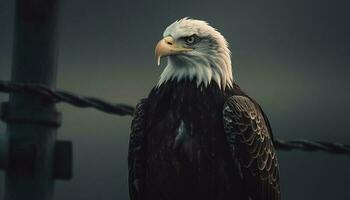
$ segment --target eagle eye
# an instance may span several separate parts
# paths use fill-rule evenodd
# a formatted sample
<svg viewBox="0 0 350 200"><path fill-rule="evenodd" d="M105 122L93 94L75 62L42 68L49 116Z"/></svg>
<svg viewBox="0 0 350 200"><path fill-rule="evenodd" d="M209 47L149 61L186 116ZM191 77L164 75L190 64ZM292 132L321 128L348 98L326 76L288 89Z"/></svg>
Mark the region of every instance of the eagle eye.
<svg viewBox="0 0 350 200"><path fill-rule="evenodd" d="M198 36L194 34L195 35L187 36L189 37L184 37L184 40L187 45L192 45L198 42L199 41L199 37Z"/></svg>

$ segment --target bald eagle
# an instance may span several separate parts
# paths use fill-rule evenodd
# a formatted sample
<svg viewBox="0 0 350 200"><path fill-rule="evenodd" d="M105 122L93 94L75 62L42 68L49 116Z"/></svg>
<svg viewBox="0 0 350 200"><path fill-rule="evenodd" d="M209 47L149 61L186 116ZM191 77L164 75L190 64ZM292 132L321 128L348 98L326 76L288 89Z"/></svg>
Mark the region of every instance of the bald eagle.
<svg viewBox="0 0 350 200"><path fill-rule="evenodd" d="M158 83L151 91L147 98L141 100L136 107L131 127L128 161L129 167L129 190L131 200L277 200L281 200L279 177L279 169L270 126L267 118L258 103L241 90L239 86L234 82L231 67L231 54L225 39L217 30L204 21L185 18L173 23L164 30L163 37L156 46L155 51L157 61L159 66L161 57L167 57L167 64L162 73Z"/></svg>

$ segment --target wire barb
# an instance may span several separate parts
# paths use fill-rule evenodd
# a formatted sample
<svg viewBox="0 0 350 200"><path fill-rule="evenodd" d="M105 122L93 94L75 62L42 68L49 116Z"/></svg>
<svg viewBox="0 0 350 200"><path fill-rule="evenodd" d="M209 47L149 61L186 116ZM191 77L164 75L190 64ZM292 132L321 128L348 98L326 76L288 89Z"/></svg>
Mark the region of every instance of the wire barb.
<svg viewBox="0 0 350 200"><path fill-rule="evenodd" d="M70 92L58 90L54 90L48 87L42 85L32 84L16 83L8 81L0 81L0 92L7 93L16 93L28 95L37 96L47 101L58 103L64 102L76 107L85 108L94 108L100 111L111 114L122 116L132 116L134 111L134 107L129 105L123 104L114 104L95 97L85 97L74 94ZM350 145L342 144L338 143L324 142L317 142L305 140L295 140L287 141L279 139L274 139L274 143L276 148L280 150L284 150L288 151L292 150L297 149L304 151L321 151L330 153L335 154L343 154L350 155Z"/></svg>

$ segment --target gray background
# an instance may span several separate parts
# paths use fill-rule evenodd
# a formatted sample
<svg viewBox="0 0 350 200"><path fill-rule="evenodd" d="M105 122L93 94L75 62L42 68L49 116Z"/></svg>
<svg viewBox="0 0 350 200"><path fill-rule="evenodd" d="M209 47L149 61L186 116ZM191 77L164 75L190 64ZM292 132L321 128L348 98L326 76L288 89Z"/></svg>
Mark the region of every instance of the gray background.
<svg viewBox="0 0 350 200"><path fill-rule="evenodd" d="M270 118L276 137L286 139L300 138L350 143L349 126L350 96L348 92L350 88L349 71L350 51L349 4L345 1L268 0L264 1L215 1L211 0L191 1L180 0L172 1L147 1L87 0L65 1L60 4L59 31L58 88L75 92L84 95L98 96L113 102L122 102L133 104L146 95L150 89L157 81L162 69L155 66L154 55L154 44L161 38L162 32L167 25L177 19L186 16L207 20L225 36L230 43L233 54L233 69L235 79L250 95L258 100ZM131 118L108 115L91 109L79 109L60 103L57 108L64 113L63 125L59 130L59 138L74 141L74 179L68 182L56 181L55 199L89 200L96 199L110 200L127 199L127 147L130 122ZM279 152L282 180L282 190L286 200L327 199L350 199L350 158L345 156L294 151L292 152ZM14 0L0 0L0 80L9 80L10 73L13 32ZM0 195L3 194L3 174L1 174ZM5 125L0 122L0 132L5 132ZM0 93L0 101L5 101L7 96Z"/></svg>

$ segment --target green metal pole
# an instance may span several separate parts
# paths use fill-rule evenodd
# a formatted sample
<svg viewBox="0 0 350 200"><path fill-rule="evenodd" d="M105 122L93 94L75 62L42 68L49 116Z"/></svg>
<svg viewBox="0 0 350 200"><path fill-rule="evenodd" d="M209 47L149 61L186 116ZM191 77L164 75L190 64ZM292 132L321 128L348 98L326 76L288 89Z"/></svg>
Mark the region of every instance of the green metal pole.
<svg viewBox="0 0 350 200"><path fill-rule="evenodd" d="M56 131L60 123L60 116L52 102L45 102L33 96L20 94L11 94L9 103L4 106L3 114L7 124L7 135L9 143L9 152L5 183L5 200L49 200L53 198L54 175L54 155L56 135ZM56 46L57 36L57 14L58 0L16 0L14 50L13 54L12 81L16 82L46 85L50 87L55 87L56 77L56 64L57 50Z"/></svg>

